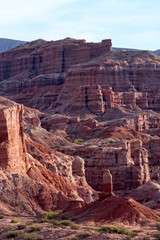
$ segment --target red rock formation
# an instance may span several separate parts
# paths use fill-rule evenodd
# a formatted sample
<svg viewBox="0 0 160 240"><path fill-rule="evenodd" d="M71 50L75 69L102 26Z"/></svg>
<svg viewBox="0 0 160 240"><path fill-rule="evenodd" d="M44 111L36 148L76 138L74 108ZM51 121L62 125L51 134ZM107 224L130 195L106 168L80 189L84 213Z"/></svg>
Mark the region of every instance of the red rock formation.
<svg viewBox="0 0 160 240"><path fill-rule="evenodd" d="M17 75L24 74L25 73L27 80L41 74L52 74L50 75L39 76L39 77L29 81L25 81L20 78L16 81L17 85L14 89L10 89L10 84L14 85L10 81L6 82L7 89L3 88L3 91L7 92L9 89L13 93L18 93L23 89L27 87L31 87L37 85L39 86L63 84L64 80L64 76L62 73L67 71L73 64L83 63L92 59L99 56L107 51L110 51L111 45L111 40L104 40L100 43L86 43L85 40L77 40L68 38L63 40L57 41L47 42L43 40L38 40L27 44L15 49L11 51L5 52L0 54L0 81L3 81Z"/></svg>
<svg viewBox="0 0 160 240"><path fill-rule="evenodd" d="M104 187L103 180L103 174L105 174L106 170L110 170L113 180L113 191L119 191L130 190L139 186L148 181L150 178L148 162L148 151L142 147L142 140L132 140L130 141L118 142L110 141L104 145L105 147L89 146L76 147L68 148L66 147L61 150L65 153L72 155L72 156L77 155L85 159L86 173L86 178L88 183L96 190L102 191Z"/></svg>
<svg viewBox="0 0 160 240"><path fill-rule="evenodd" d="M38 108L41 110L52 109L59 112L72 112L79 108L81 112L85 108L95 114L103 114L109 107L120 107L148 109L159 110L159 86L160 66L159 57L154 56L146 51L110 51L111 44L111 40L105 40L100 43L87 43L83 40L68 39L63 40L48 42L41 39L10 51L0 54L0 81L1 95L4 95L28 106ZM90 99L88 103L86 108L86 100ZM150 79L152 79L152 86L150 86Z"/></svg>
<svg viewBox="0 0 160 240"><path fill-rule="evenodd" d="M43 210L58 209L56 208L62 209L73 208L82 206L86 202L88 203L97 198L97 195L87 183L85 178L84 167L84 160L78 157L70 157L51 149L45 144L43 145L36 143L32 140L28 139L27 144L34 153L36 158L27 153L24 138L22 113L23 115L23 106L14 103L1 97L0 100L0 129L1 133L0 140L0 189L3 189L3 194L0 194L0 201L8 205L10 210L14 212L16 208L21 214L27 213L34 214ZM27 109L27 121L25 117L26 124L25 129L37 128L41 129L39 123L37 126L37 122L28 120L34 116L36 116L36 110L31 111L31 109ZM36 151L40 153L36 156Z"/></svg>
<svg viewBox="0 0 160 240"><path fill-rule="evenodd" d="M77 91L74 103L72 106L72 110L73 112L77 111L81 111L84 107L85 108L93 113L97 115L105 113L104 112L104 106L103 97L102 93L101 88L98 84L97 86L84 86L77 89Z"/></svg>
<svg viewBox="0 0 160 240"><path fill-rule="evenodd" d="M89 110L87 111L97 115L101 115L105 112L107 112L109 108L115 108L115 107L119 108L123 107L124 108L133 109L137 108L146 109L148 108L148 102L147 93L123 92L113 92L111 86L108 90L102 89L100 85L86 85L78 88L75 94L75 98L73 103L72 104L71 111L75 113L78 111L84 111L84 109Z"/></svg>
<svg viewBox="0 0 160 240"><path fill-rule="evenodd" d="M73 98L73 93L75 93L75 100L69 101L68 106L72 104L76 106L74 110L80 105L84 106L84 104L86 96L81 89L85 89L85 86L92 89L100 84L103 97L103 101L100 103L106 105L106 112L108 107L121 107L134 108L138 107L144 109L154 109L158 110L157 106L158 102L159 77L160 73L160 66L159 57L154 58L150 53L146 52L126 52L120 51L118 52L109 52L98 58L92 60L83 64L76 65L72 67L68 70L65 83L63 88L57 100L57 109L62 110L58 105L58 103L62 105L64 104L63 101L69 93L69 88L72 95L69 95L69 98ZM150 80L152 77L153 84L150 88ZM99 104L98 100L96 104Z"/></svg>
<svg viewBox="0 0 160 240"><path fill-rule="evenodd" d="M24 140L23 127L22 118L23 110L23 106L15 104L16 103L10 102L9 103L9 107L7 106L9 102L5 99L1 97L0 100L0 154L0 169L15 172L25 172L26 170L27 164L26 149Z"/></svg>
<svg viewBox="0 0 160 240"><path fill-rule="evenodd" d="M159 209L160 190L160 185L152 181L150 181L145 184L132 191L130 195L132 198L148 207L152 208L153 209Z"/></svg>
<svg viewBox="0 0 160 240"><path fill-rule="evenodd" d="M155 220L159 219L159 216L157 212L152 209L151 209L140 204L131 198L120 197L114 196L110 196L110 197L102 201L96 201L96 202L77 210L72 211L68 212L67 216L71 216L75 215L77 219L78 222L91 222L103 224L114 222L118 222L126 224L135 224L139 223L139 224L146 220Z"/></svg>

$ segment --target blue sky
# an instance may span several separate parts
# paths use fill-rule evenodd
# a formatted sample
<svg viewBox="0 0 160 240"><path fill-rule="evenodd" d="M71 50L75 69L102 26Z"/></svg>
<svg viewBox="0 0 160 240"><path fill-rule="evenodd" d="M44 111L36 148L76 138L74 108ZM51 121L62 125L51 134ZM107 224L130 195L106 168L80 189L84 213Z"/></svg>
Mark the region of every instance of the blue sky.
<svg viewBox="0 0 160 240"><path fill-rule="evenodd" d="M56 40L70 37L80 39L85 39L88 41L97 42L103 39L111 38L113 47L124 47L151 50L160 49L160 0L0 0L0 38L9 38L29 41L41 38L48 40Z"/></svg>

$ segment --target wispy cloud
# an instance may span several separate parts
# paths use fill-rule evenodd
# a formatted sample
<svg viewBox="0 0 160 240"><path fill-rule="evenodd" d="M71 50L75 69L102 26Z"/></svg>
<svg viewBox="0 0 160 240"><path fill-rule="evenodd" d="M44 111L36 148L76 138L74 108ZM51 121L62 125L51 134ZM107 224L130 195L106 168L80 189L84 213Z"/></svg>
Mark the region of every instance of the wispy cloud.
<svg viewBox="0 0 160 240"><path fill-rule="evenodd" d="M26 0L0 0L0 37L6 37L25 40L33 40L37 38L43 38L47 40L54 40L67 37L85 38L89 41L100 41L105 38L112 38L114 46L141 48L143 40L145 49L160 48L159 39L160 30L159 26L160 20L160 13L159 15L160 4L160 0L136 0L132 1L126 0ZM148 33L152 33L155 38L151 37Z"/></svg>

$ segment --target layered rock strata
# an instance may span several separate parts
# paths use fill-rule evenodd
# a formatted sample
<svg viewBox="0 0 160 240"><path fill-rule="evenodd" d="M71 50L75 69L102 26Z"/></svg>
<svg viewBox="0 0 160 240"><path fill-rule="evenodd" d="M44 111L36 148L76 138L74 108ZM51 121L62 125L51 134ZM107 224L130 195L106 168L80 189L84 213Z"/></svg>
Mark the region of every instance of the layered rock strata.
<svg viewBox="0 0 160 240"><path fill-rule="evenodd" d="M1 170L5 170L15 172L25 172L27 167L26 147L25 146L23 130L23 123L22 119L23 111L23 107L22 105L18 105L11 102L9 107L7 106L8 102L7 100L1 97L0 100L0 166Z"/></svg>
<svg viewBox="0 0 160 240"><path fill-rule="evenodd" d="M43 210L75 208L90 202L97 198L97 193L86 183L84 168L84 160L79 157L70 157L52 150L44 144L36 143L32 140L28 139L27 143L30 147L31 151L36 155L34 157L27 153L23 130L23 106L10 101L1 97L0 100L0 177L0 190L4 193L0 195L0 201L7 205L11 212L17 211L22 214L34 214ZM36 109L31 113L31 109L28 109L25 117L25 128L40 128L40 122L36 120ZM40 152L42 156L39 153L39 158L37 158L36 151Z"/></svg>
<svg viewBox="0 0 160 240"><path fill-rule="evenodd" d="M48 42L43 40L38 40L34 42L29 43L21 47L15 49L11 51L5 52L0 54L0 82L5 81L1 85L1 89L5 92L16 93L21 92L23 89L37 85L41 87L48 85L60 85L64 83L65 73L72 65L81 63L86 62L103 54L107 51L110 51L111 45L111 40L104 40L100 43L88 43L84 40L77 40L68 38L63 40L57 41ZM25 75L24 76L22 81L21 74ZM17 78L13 79L14 75ZM33 77L38 76L37 78ZM33 80L30 79L34 78Z"/></svg>
<svg viewBox="0 0 160 240"><path fill-rule="evenodd" d="M149 180L150 176L148 162L148 151L142 147L142 140L133 140L131 141L126 141L117 143L112 142L107 144L105 148L98 148L94 146L87 147L87 146L73 148L68 149L67 147L62 149L62 151L73 156L76 155L83 157L85 159L86 177L88 183L96 190L102 191L105 187L107 190L107 184L105 181L105 173L109 170L112 175L113 183L113 190L115 191L126 190L130 190L135 188L143 184ZM109 188L112 189L112 187Z"/></svg>

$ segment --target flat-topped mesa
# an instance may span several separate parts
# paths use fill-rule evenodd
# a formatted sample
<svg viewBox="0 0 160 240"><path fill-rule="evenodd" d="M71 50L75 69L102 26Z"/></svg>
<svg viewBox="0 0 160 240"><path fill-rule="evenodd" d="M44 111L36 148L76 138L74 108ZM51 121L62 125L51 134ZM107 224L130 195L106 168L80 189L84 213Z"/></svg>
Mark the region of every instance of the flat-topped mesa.
<svg viewBox="0 0 160 240"><path fill-rule="evenodd" d="M23 72L27 72L28 76L31 77L36 76L40 74L59 73L65 72L73 65L86 62L103 54L111 50L111 40L104 40L99 43L88 43L84 40L78 40L69 38L65 38L67 39L56 41L52 41L50 42L39 40L32 42L12 50L13 51L8 51L0 54L0 81L10 78ZM21 86L22 90L25 86Z"/></svg>
<svg viewBox="0 0 160 240"><path fill-rule="evenodd" d="M16 104L1 97L0 98L0 169L4 171L15 172L25 172L26 170L27 159L26 158L26 149L24 140L23 129L23 122L22 118L23 110L23 106L21 105Z"/></svg>

